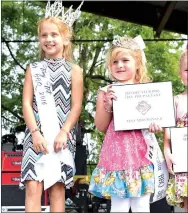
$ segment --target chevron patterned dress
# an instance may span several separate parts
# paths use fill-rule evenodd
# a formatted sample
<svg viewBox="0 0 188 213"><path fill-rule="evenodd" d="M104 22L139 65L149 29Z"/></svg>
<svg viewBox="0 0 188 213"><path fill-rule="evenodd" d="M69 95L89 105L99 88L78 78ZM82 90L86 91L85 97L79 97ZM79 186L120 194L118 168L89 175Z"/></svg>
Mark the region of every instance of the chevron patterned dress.
<svg viewBox="0 0 188 213"><path fill-rule="evenodd" d="M72 64L63 58L57 59L43 59L47 64L50 71L50 78L52 86L53 92L60 128L62 127L70 111L71 105L71 76ZM21 180L19 186L20 189L25 189L25 180L36 180L36 173L34 167L36 162L44 154L40 153L36 153L33 148L31 133L27 127L25 133L25 138L23 144L23 155L21 171ZM61 167L62 174L61 179L57 182L61 182L65 184L66 188L69 188L73 186L73 168L63 163L62 162ZM68 148L74 156L75 155L76 141L75 127L70 131L72 138L67 141ZM38 112L36 99L34 95L33 104L33 110L34 114L37 124L38 128L41 129L41 125Z"/></svg>

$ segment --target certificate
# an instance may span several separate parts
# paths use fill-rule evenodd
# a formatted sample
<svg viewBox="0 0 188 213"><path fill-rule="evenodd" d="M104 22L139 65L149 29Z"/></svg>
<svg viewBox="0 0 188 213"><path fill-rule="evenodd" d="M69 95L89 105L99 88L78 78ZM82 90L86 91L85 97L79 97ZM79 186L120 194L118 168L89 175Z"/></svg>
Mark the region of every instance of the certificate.
<svg viewBox="0 0 188 213"><path fill-rule="evenodd" d="M172 128L170 129L171 135L171 143L172 153L174 157L175 163L177 163L173 165L173 169L175 173L182 172L188 172L187 157L188 159L187 152L187 139L188 127L183 127L181 128Z"/></svg>
<svg viewBox="0 0 188 213"><path fill-rule="evenodd" d="M117 95L117 100L113 100L113 109L114 123L115 131L125 130L144 129L148 128L151 123L155 123L163 127L175 127L175 114L173 97L172 86L171 82L160 82L156 83L152 83L132 84L113 84L112 87L115 92L116 97Z"/></svg>

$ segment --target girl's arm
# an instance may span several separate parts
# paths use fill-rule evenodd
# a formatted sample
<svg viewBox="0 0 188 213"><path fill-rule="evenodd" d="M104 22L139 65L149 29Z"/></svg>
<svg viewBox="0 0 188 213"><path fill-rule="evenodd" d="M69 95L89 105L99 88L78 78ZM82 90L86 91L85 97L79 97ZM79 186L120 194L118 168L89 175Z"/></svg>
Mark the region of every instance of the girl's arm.
<svg viewBox="0 0 188 213"><path fill-rule="evenodd" d="M172 153L171 152L170 134L169 131L171 131L167 128L165 128L164 131L163 139L164 141L164 153L168 169L169 173L173 174L174 176L174 174L173 170L172 165L175 164Z"/></svg>
<svg viewBox="0 0 188 213"><path fill-rule="evenodd" d="M33 146L36 152L43 152L44 154L48 153L46 142L44 139L44 138L38 130L37 124L35 119L32 106L33 102L33 86L31 72L30 68L28 67L26 71L25 79L24 84L23 90L22 105L22 109L25 122L30 131L32 136Z"/></svg>
<svg viewBox="0 0 188 213"><path fill-rule="evenodd" d="M24 84L23 90L22 103L22 109L25 122L27 126L30 130L31 131L38 128L37 125L34 115L32 106L33 102L33 86L31 72L30 68L28 67L26 71L25 79Z"/></svg>
<svg viewBox="0 0 188 213"><path fill-rule="evenodd" d="M105 105L104 100L104 92L100 90L98 93L97 100L96 108L95 123L96 127L99 131L104 132L106 131L112 118L113 113L111 111L110 113L111 107L107 108L109 106L106 106ZM105 108L106 107L107 110L106 112ZM107 112L108 110L109 112Z"/></svg>
<svg viewBox="0 0 188 213"><path fill-rule="evenodd" d="M67 132L69 132L75 125L79 118L82 108L83 90L83 80L82 69L77 65L73 65L72 70L72 80L71 97L71 110L63 126L63 130L64 130Z"/></svg>
<svg viewBox="0 0 188 213"><path fill-rule="evenodd" d="M164 131L163 139L164 143L164 152L171 152L171 147L170 140L169 129L165 128Z"/></svg>

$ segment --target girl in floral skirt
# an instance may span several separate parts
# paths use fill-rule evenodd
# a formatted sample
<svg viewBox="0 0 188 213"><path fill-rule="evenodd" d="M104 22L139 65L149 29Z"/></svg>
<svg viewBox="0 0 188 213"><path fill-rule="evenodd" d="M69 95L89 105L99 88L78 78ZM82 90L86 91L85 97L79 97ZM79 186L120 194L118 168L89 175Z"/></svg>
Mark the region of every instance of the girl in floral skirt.
<svg viewBox="0 0 188 213"><path fill-rule="evenodd" d="M179 207L184 208L185 212L188 212L188 173L176 173L175 175L172 169L172 164L175 163L173 157L171 153L170 144L170 137L168 129L165 129L164 136L164 151L167 164L169 172L171 173L166 194L167 201L170 205ZM187 101L188 101L187 97L188 93L187 93L188 71L188 62L187 58L188 56L188 52L186 49L182 54L180 58L180 70L179 74L181 78L182 82L186 87L186 89L183 93L178 95L174 97L176 114L176 123L177 127L186 127L188 123L188 118Z"/></svg>

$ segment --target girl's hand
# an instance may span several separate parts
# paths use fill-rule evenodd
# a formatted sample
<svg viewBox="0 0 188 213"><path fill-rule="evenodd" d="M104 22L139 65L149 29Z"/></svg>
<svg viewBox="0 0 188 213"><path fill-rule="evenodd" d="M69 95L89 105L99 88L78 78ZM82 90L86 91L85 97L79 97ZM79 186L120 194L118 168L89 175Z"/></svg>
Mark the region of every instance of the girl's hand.
<svg viewBox="0 0 188 213"><path fill-rule="evenodd" d="M37 132L32 133L32 137L33 145L34 150L38 153L41 152L45 154L49 153L48 149L47 148L47 144L44 138L40 132L39 131L35 131Z"/></svg>
<svg viewBox="0 0 188 213"><path fill-rule="evenodd" d="M112 90L112 85L110 85L109 87L108 85L106 96L105 103L105 107L109 110L113 109L112 108L112 102L113 98L115 100L117 100L117 96L116 98L115 93L113 89Z"/></svg>
<svg viewBox="0 0 188 213"><path fill-rule="evenodd" d="M169 173L173 174L174 175L175 175L172 168L172 165L175 164L174 157L170 151L169 148L168 150L164 150L164 153L167 165Z"/></svg>
<svg viewBox="0 0 188 213"><path fill-rule="evenodd" d="M157 133L162 132L163 129L158 125L154 123L151 123L149 127L149 131L153 133Z"/></svg>
<svg viewBox="0 0 188 213"><path fill-rule="evenodd" d="M54 143L54 151L57 152L61 151L63 147L64 150L67 146L67 141L68 139L66 131L60 130L60 131L56 137Z"/></svg>

